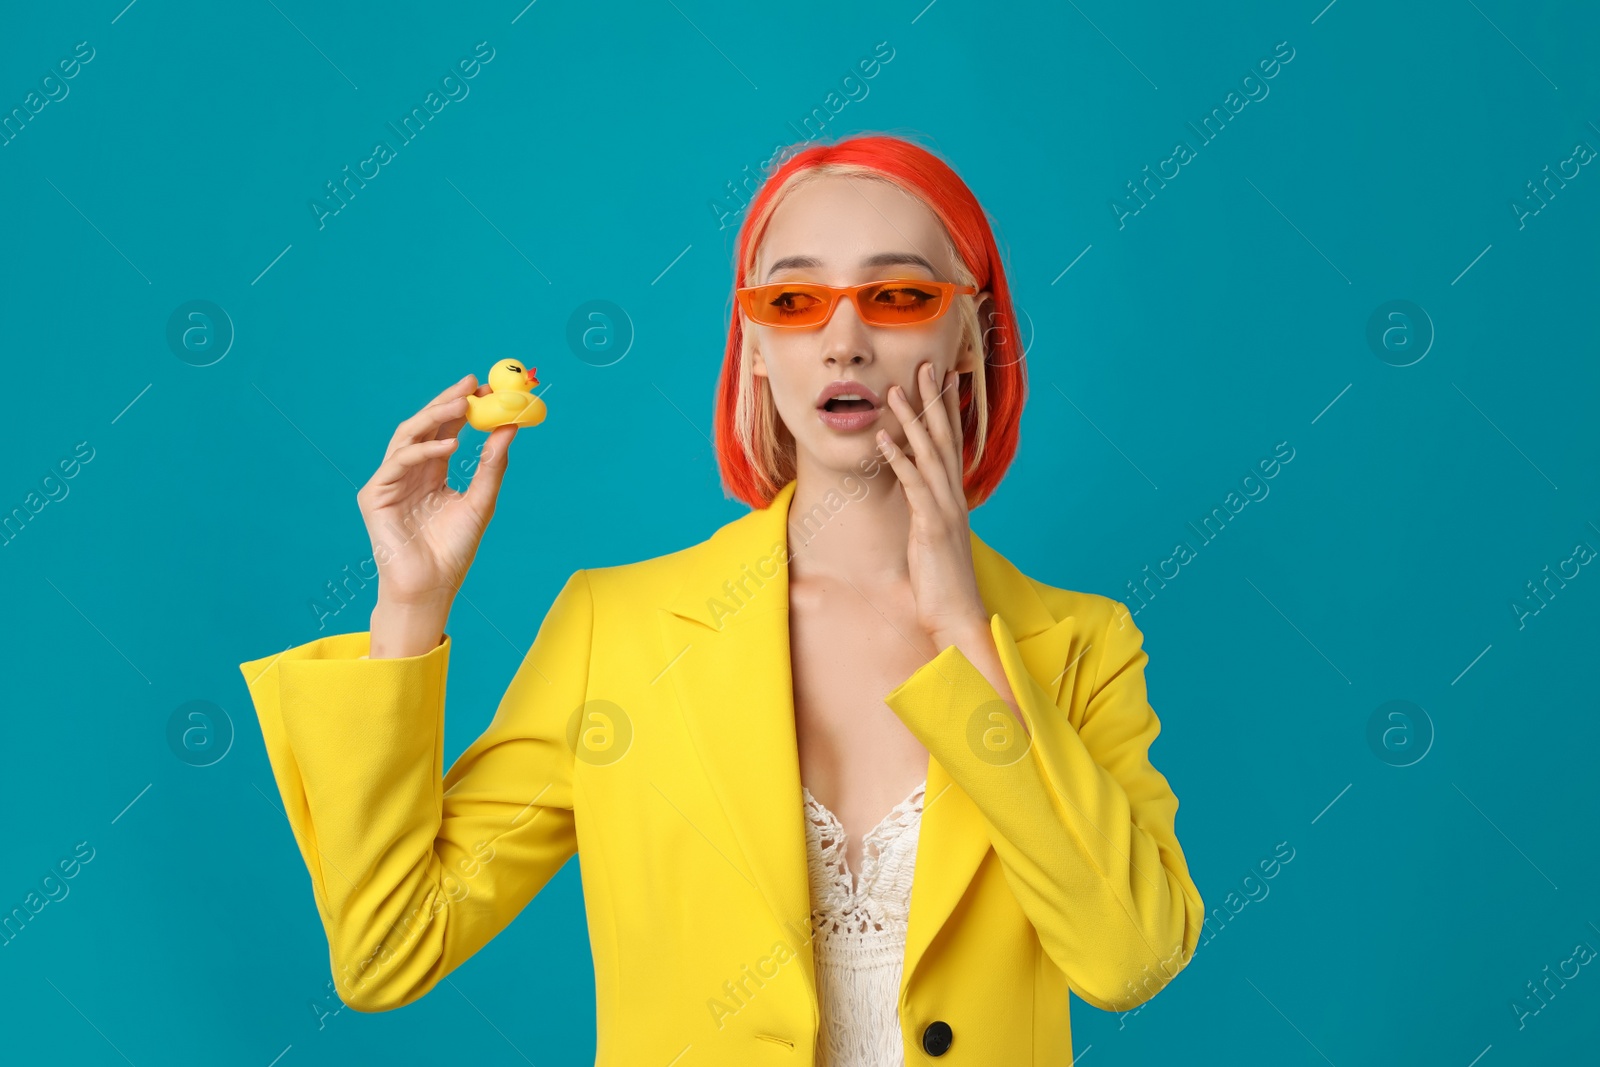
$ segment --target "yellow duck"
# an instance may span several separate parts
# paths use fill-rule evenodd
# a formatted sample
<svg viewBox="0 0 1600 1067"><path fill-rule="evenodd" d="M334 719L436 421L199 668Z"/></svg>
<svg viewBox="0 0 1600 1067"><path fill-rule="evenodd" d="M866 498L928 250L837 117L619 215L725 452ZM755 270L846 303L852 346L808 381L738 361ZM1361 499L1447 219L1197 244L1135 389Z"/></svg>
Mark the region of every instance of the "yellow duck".
<svg viewBox="0 0 1600 1067"><path fill-rule="evenodd" d="M484 396L469 395L467 420L475 428L486 432L503 425L534 426L542 422L547 414L546 406L542 399L531 394L531 389L539 383L536 377L536 368L525 368L521 361L513 358L501 360L493 366L487 379L492 392Z"/></svg>

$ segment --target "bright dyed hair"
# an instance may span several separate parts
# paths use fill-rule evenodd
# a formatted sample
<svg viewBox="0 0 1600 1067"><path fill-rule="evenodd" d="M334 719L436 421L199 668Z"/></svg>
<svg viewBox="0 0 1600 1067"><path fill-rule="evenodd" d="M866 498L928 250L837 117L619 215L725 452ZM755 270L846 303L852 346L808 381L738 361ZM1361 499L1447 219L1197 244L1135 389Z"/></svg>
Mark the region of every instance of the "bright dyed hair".
<svg viewBox="0 0 1600 1067"><path fill-rule="evenodd" d="M949 165L921 145L889 135L857 135L832 144L815 145L791 156L765 181L749 205L737 239L733 289L741 288L754 270L756 255L774 210L793 189L819 177L839 174L891 182L925 203L941 220L957 266L952 281L991 292L993 303L987 327L979 324L975 296L957 295L954 311L962 319L962 334L983 359L979 372L961 374L958 387L963 441L963 483L969 509L982 503L997 487L1015 455L1026 392L1026 373L1006 277L988 217L972 192ZM744 334L739 305L730 292L730 329L716 395L715 441L724 487L735 497L760 510L796 475L795 441L776 411L767 380L751 374L751 339Z"/></svg>

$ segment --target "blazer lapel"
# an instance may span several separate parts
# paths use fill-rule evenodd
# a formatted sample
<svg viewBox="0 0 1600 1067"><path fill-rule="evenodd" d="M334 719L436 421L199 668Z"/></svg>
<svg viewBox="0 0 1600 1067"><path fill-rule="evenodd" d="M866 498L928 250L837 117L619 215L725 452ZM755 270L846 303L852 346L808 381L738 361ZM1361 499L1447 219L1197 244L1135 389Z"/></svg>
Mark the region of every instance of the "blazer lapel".
<svg viewBox="0 0 1600 1067"><path fill-rule="evenodd" d="M708 779L732 829L738 852L727 859L761 894L800 960L807 984L815 997L815 972L810 940L810 889L793 699L788 616L787 513L795 483L791 481L768 507L733 521L687 553L684 582L659 612L664 662L674 661L666 671Z"/></svg>
<svg viewBox="0 0 1600 1067"><path fill-rule="evenodd" d="M659 610L663 658L692 740L736 841L737 854L725 858L758 890L801 959L806 982L815 997L815 970L809 939L811 903L790 662L787 517L796 482L790 481L767 507L729 523L686 553L683 583ZM990 848L987 826L980 810L931 755L911 903L901 994L937 933L950 917ZM1073 634L1072 616L1057 620L1026 577L973 533L971 537L975 573L987 612L1004 619L1033 678L1054 701L1067 683Z"/></svg>

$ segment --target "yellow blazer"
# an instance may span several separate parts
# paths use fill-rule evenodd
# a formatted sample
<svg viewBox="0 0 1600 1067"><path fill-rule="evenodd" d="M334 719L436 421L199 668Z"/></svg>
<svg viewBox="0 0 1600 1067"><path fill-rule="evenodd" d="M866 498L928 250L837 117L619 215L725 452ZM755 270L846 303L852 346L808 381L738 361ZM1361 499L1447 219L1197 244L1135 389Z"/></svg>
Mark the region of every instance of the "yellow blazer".
<svg viewBox="0 0 1600 1067"><path fill-rule="evenodd" d="M726 524L704 543L640 563L576 571L558 594L489 725L441 778L444 700L450 640L415 658L368 660L369 633L333 635L242 665L293 833L308 869L340 998L357 1011L386 1011L417 1000L506 926L576 851L594 960L598 1067L813 1064L819 1024L788 634L787 531L792 481L769 506ZM1004 671L1031 727L1028 741L981 672L952 644L884 698L931 753L897 1008L907 1064L1062 1066L1072 1060L1068 991L1103 1011L1126 1011L1152 997L1194 954L1205 913L1174 832L1177 799L1146 753L1161 726L1147 700L1141 633L1118 601L1035 583L973 534L974 567Z"/></svg>

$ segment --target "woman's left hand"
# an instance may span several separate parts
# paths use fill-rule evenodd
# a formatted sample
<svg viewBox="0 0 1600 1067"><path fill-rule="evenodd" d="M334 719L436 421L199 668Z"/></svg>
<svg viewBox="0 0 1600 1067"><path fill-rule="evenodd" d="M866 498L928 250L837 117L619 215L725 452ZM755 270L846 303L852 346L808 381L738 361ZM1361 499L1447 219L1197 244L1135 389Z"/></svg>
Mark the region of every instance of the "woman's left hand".
<svg viewBox="0 0 1600 1067"><path fill-rule="evenodd" d="M929 637L942 648L979 630L987 636L990 621L979 591L972 556L967 505L962 474L962 445L957 372L948 372L942 391L935 383L931 363L920 364L916 373L923 411L916 411L897 385L889 387L887 401L903 427L914 458L905 454L883 430L876 435L880 453L886 456L906 496L911 515L908 549L909 574L917 606L918 622Z"/></svg>

